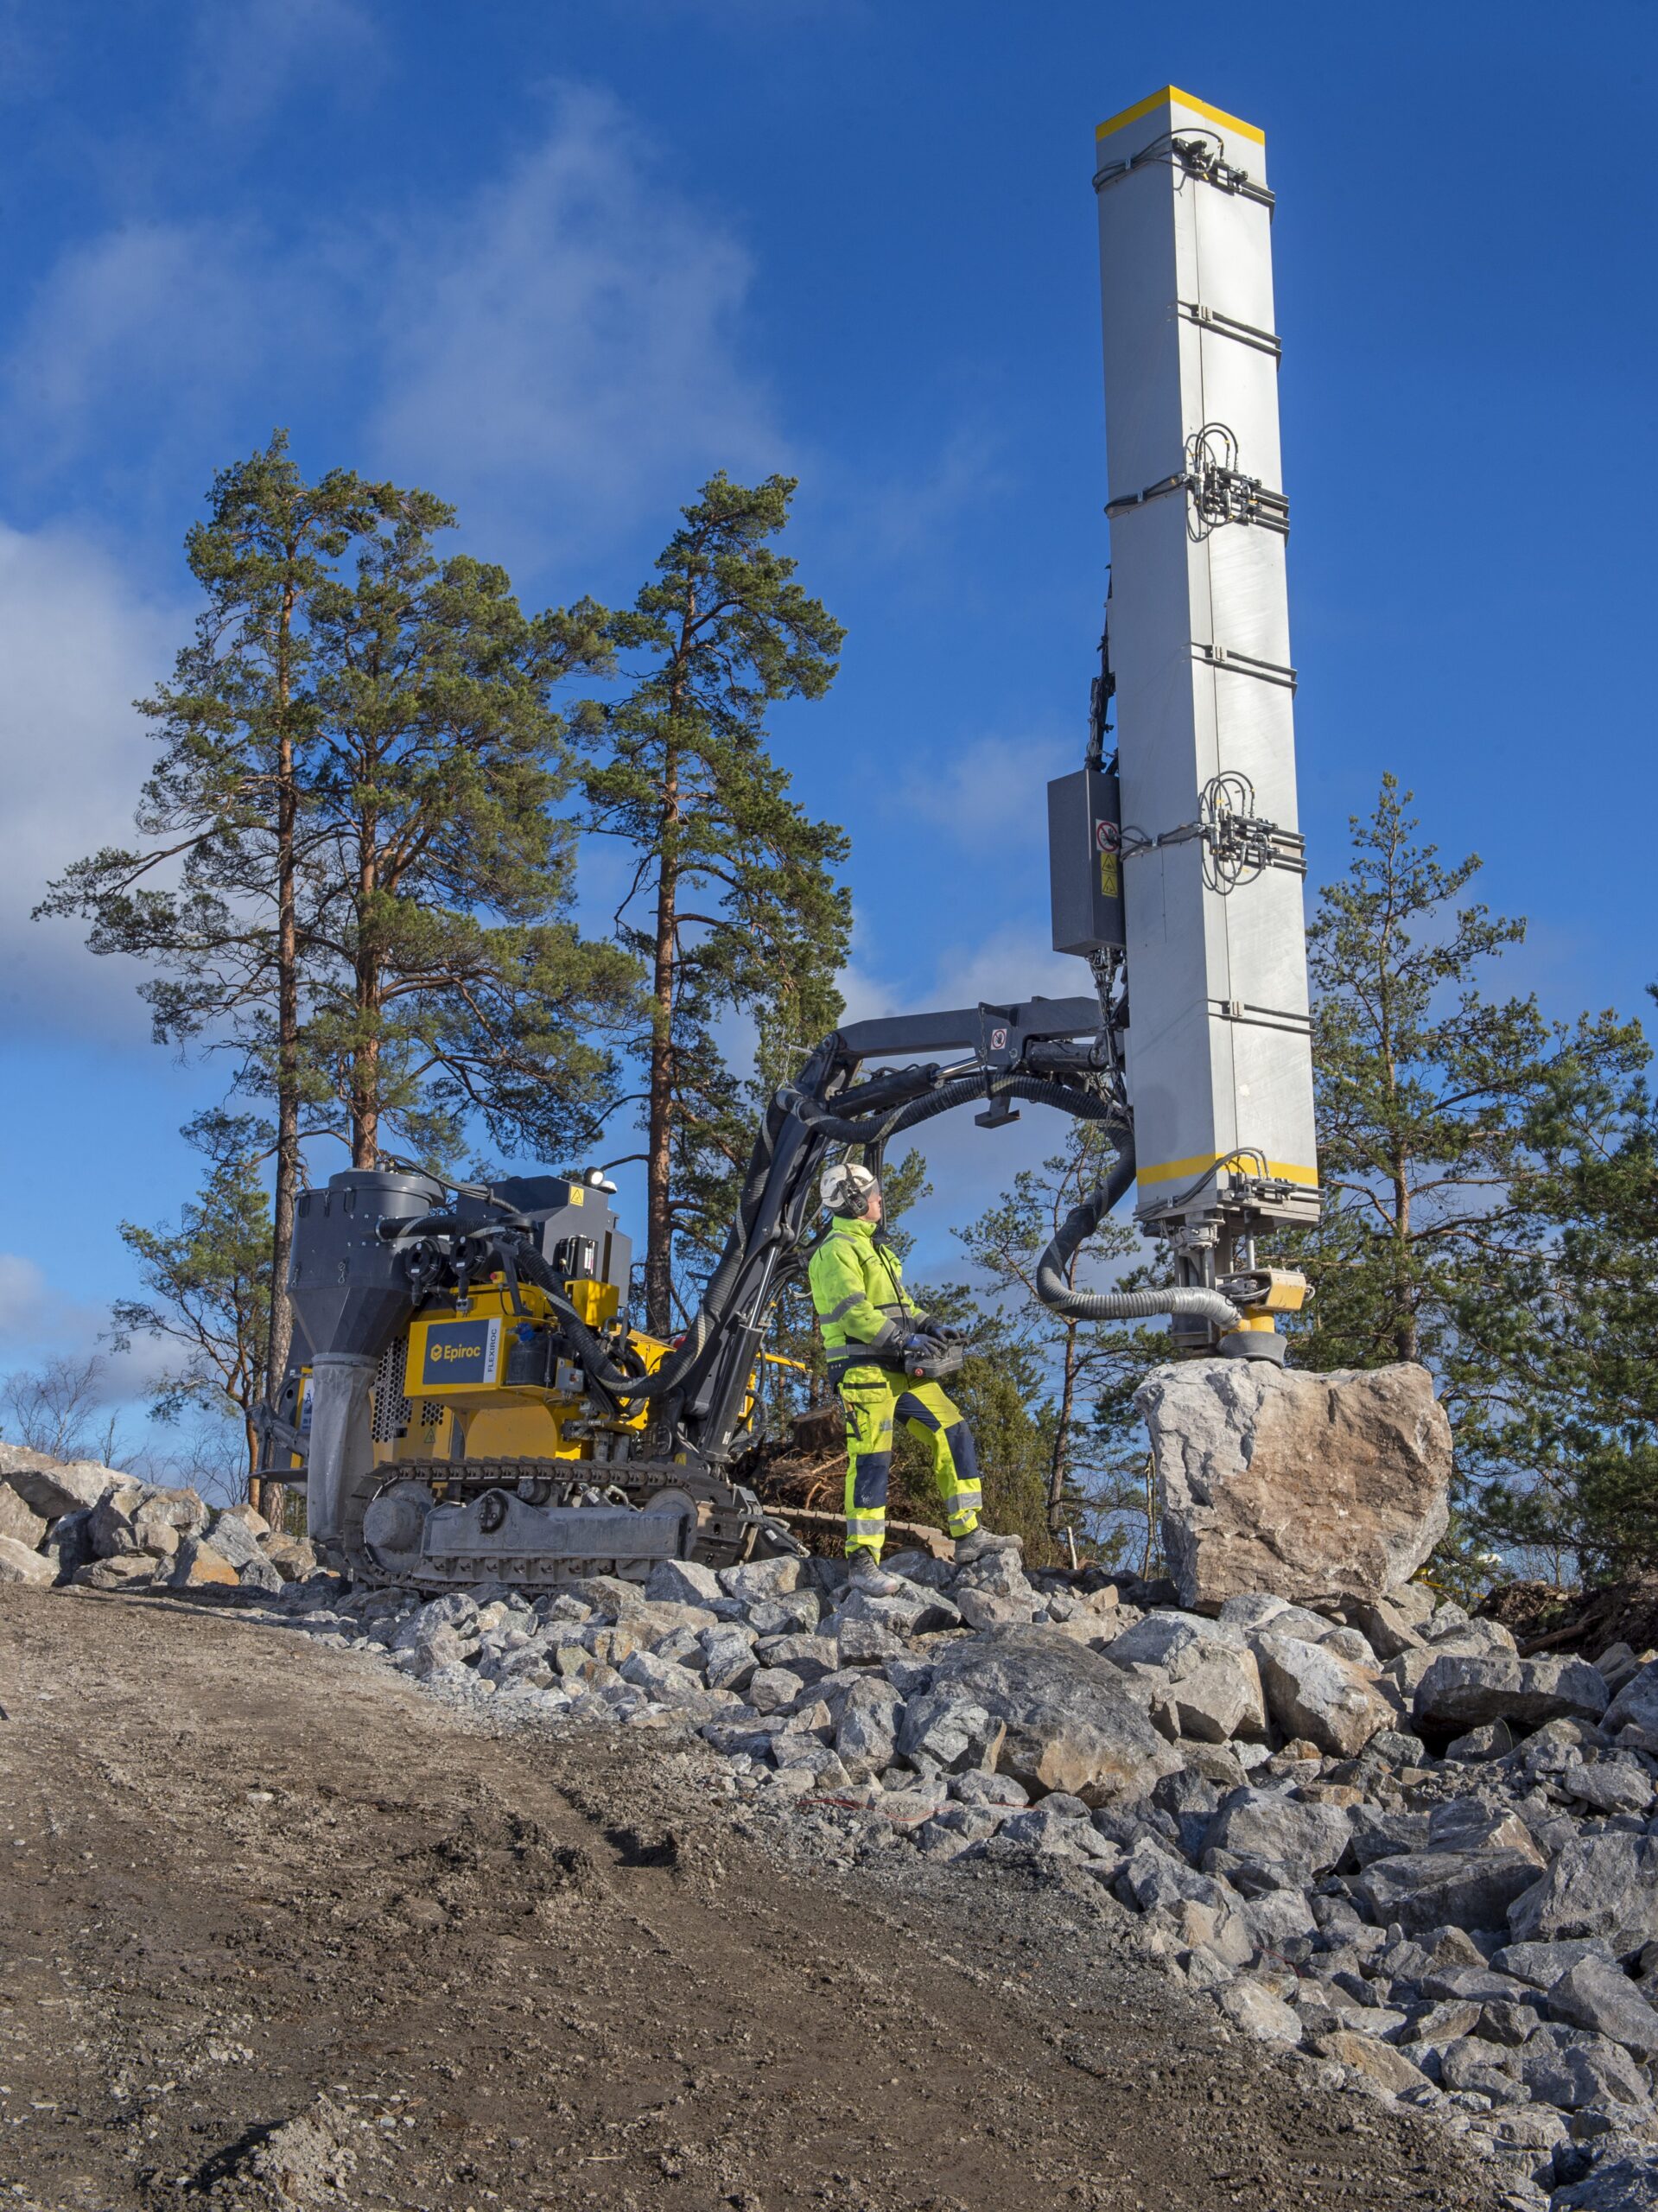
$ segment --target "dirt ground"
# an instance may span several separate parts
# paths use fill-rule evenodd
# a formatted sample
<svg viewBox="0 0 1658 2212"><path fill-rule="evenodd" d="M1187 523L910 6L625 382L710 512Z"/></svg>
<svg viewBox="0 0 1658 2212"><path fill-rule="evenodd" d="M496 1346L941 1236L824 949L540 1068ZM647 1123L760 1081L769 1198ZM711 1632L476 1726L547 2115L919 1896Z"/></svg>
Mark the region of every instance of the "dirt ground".
<svg viewBox="0 0 1658 2212"><path fill-rule="evenodd" d="M367 1659L187 1604L7 1588L0 1599L0 2201L40 2212L331 2205L504 2212L559 2206L739 2212L985 2212L1074 2206L1131 2212L1483 2209L1496 2200L1437 2128L1360 2098L1308 2091L1290 2070L1221 2033L1214 2015L1136 1959L1115 1907L1002 1870L827 1871L780 1858L758 1821L708 1789L709 1764L654 1741L473 1724Z"/></svg>

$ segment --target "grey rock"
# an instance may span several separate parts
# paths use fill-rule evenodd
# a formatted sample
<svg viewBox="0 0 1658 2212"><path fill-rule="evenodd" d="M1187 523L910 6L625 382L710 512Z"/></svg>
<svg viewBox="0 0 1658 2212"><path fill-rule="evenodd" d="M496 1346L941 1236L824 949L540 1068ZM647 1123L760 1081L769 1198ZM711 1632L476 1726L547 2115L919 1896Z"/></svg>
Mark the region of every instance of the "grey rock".
<svg viewBox="0 0 1658 2212"><path fill-rule="evenodd" d="M41 1549L48 1530L48 1518L30 1507L14 1486L0 1479L0 1537L6 1538L32 1551Z"/></svg>
<svg viewBox="0 0 1658 2212"><path fill-rule="evenodd" d="M1272 1592L1301 1603L1331 1598L1369 1599L1401 1585L1422 1565L1446 1525L1452 1453L1449 1426L1426 1370L1407 1364L1361 1372L1307 1373L1261 1362L1216 1358L1156 1368L1141 1386L1135 1402L1150 1431L1162 1495L1164 1547L1184 1605L1212 1605L1238 1592Z"/></svg>
<svg viewBox="0 0 1658 2212"><path fill-rule="evenodd" d="M883 1662L903 1654L904 1646L897 1632L865 1616L835 1614L825 1624L826 1634L833 1639L837 1664Z"/></svg>
<svg viewBox="0 0 1658 2212"><path fill-rule="evenodd" d="M1448 2089L1477 2093L1503 2101L1523 2093L1505 2063L1508 2054L1485 2039L1471 2037L1445 2045L1440 2052L1439 2074L1442 2083Z"/></svg>
<svg viewBox="0 0 1658 2212"><path fill-rule="evenodd" d="M1430 2003L1409 2022L1407 2041L1424 2050L1445 2047L1476 2034L1482 2024L1482 2009L1478 2005L1464 2000L1438 2000Z"/></svg>
<svg viewBox="0 0 1658 2212"><path fill-rule="evenodd" d="M913 1761L919 1753L941 1772L954 1774L969 1768L994 1769L1006 1738L1007 1724L973 1699L945 1687L912 1700L906 1707L896 1744L900 1755Z"/></svg>
<svg viewBox="0 0 1658 2212"><path fill-rule="evenodd" d="M619 1669L623 1681L645 1692L651 1700L677 1705L700 1702L706 1695L704 1685L687 1669L645 1649L634 1651L624 1661Z"/></svg>
<svg viewBox="0 0 1658 2212"><path fill-rule="evenodd" d="M238 1581L242 1588L270 1595L279 1594L285 1586L284 1578L277 1567L261 1553L239 1570Z"/></svg>
<svg viewBox="0 0 1658 2212"><path fill-rule="evenodd" d="M239 1571L257 1560L263 1565L265 1558L255 1535L243 1516L223 1511L213 1520L207 1539L218 1553Z"/></svg>
<svg viewBox="0 0 1658 2212"><path fill-rule="evenodd" d="M11 1536L0 1535L0 1585L31 1585L42 1587L51 1587L58 1577L55 1563L33 1548Z"/></svg>
<svg viewBox="0 0 1658 2212"><path fill-rule="evenodd" d="M791 1635L769 1639L757 1648L758 1661L766 1667L785 1667L810 1683L837 1669L842 1662L840 1647L832 1637Z"/></svg>
<svg viewBox="0 0 1658 2212"><path fill-rule="evenodd" d="M969 1769L953 1777L949 1783L951 1796L966 1804L990 1808L1000 1806L1022 1806L1029 1802L1028 1792L1009 1775Z"/></svg>
<svg viewBox="0 0 1658 2212"><path fill-rule="evenodd" d="M111 1489L138 1486L130 1476L92 1461L62 1462L22 1446L0 1443L0 1476L32 1510L49 1522L73 1512L92 1508Z"/></svg>
<svg viewBox="0 0 1658 2212"><path fill-rule="evenodd" d="M661 1560L653 1568L645 1587L646 1600L716 1606L727 1597L715 1571L694 1561Z"/></svg>
<svg viewBox="0 0 1658 2212"><path fill-rule="evenodd" d="M1432 1594L1414 1583L1394 1592L1357 1602L1352 1614L1379 1658L1384 1662L1395 1658L1405 1650L1419 1647L1422 1641L1420 1630L1428 1615L1423 1599L1431 1605Z"/></svg>
<svg viewBox="0 0 1658 2212"><path fill-rule="evenodd" d="M1274 1721L1287 1737L1308 1739L1323 1751L1339 1757L1355 1756L1381 1730L1393 1724L1394 1712L1360 1669L1324 1647L1268 1629L1258 1637L1255 1647L1267 1707Z"/></svg>
<svg viewBox="0 0 1658 2212"><path fill-rule="evenodd" d="M1488 1967L1450 1966L1437 1968L1420 1979L1422 1995L1431 1999L1473 2003L1480 2005L1517 2001L1527 1994L1527 1984Z"/></svg>
<svg viewBox="0 0 1658 2212"><path fill-rule="evenodd" d="M1023 1624L1031 1621L1036 1610L1034 1603L991 1591L958 1587L954 1593L961 1620L972 1629L981 1630Z"/></svg>
<svg viewBox="0 0 1658 2212"><path fill-rule="evenodd" d="M1547 1862L1525 1822L1508 1804L1473 1796L1452 1798L1434 1807L1429 1815L1429 1847L1432 1849L1496 1849L1517 1851L1541 1870Z"/></svg>
<svg viewBox="0 0 1658 2212"><path fill-rule="evenodd" d="M1581 1939L1559 1942L1517 1942L1496 1950L1490 1962L1496 1970L1507 1974L1538 1990L1547 1991L1567 1971L1585 1958L1610 1959L1610 1948L1601 1939Z"/></svg>
<svg viewBox="0 0 1658 2212"><path fill-rule="evenodd" d="M1316 1926L1307 1898L1299 1888L1285 1887L1248 1898L1239 1910L1257 1948L1277 1951L1288 1942L1312 1936Z"/></svg>
<svg viewBox="0 0 1658 2212"><path fill-rule="evenodd" d="M702 1670L710 1686L740 1692L754 1676L759 1666L751 1631L730 1625L701 1632L700 1637L704 1655Z"/></svg>
<svg viewBox="0 0 1658 2212"><path fill-rule="evenodd" d="M1134 1844L1115 1874L1114 1887L1122 1902L1144 1913L1158 1906L1171 1909L1185 1900L1223 1910L1226 1909L1226 1891L1213 1879L1193 1872L1181 1860L1147 1837ZM1013 1816L1016 1821L1030 1820L1032 1814ZM1109 1844L1093 1830L1097 1842Z"/></svg>
<svg viewBox="0 0 1658 2212"><path fill-rule="evenodd" d="M1084 1812L1082 1817L1053 1809L1051 1798L1033 1807L1007 1813L1000 1823L1000 1834L1007 1842L1024 1845L1045 1855L1116 1860L1117 1853L1090 1826Z"/></svg>
<svg viewBox="0 0 1658 2212"><path fill-rule="evenodd" d="M1007 1726L999 1764L1034 1794L1068 1789L1091 1805L1146 1793L1179 1761L1124 1693L1122 1673L1106 1657L1049 1628L1027 1627L994 1630L949 1646L935 1668L935 1689L956 1689Z"/></svg>
<svg viewBox="0 0 1658 2212"><path fill-rule="evenodd" d="M746 1685L745 1695L755 1710L763 1714L778 1713L794 1704L806 1687L800 1675L783 1667L767 1667L758 1670Z"/></svg>
<svg viewBox="0 0 1658 2212"><path fill-rule="evenodd" d="M1606 1736L1648 1751L1658 1753L1658 1661L1653 1661L1632 1675L1615 1694L1601 1719Z"/></svg>
<svg viewBox="0 0 1658 2212"><path fill-rule="evenodd" d="M1605 1709L1609 1695L1603 1677L1584 1661L1544 1657L1525 1660L1497 1653L1469 1656L1449 1654L1435 1657L1420 1679L1414 1694L1413 1713L1418 1726L1469 1729L1499 1721L1531 1728L1554 1719L1597 1719Z"/></svg>
<svg viewBox="0 0 1658 2212"><path fill-rule="evenodd" d="M1569 1758L1559 1777L1559 1785L1568 1796L1604 1814L1644 1814L1651 1809L1654 1790L1651 1778L1632 1757L1598 1758L1588 1762L1579 1756Z"/></svg>
<svg viewBox="0 0 1658 2212"><path fill-rule="evenodd" d="M760 1637L797 1633L811 1634L818 1629L822 1616L822 1604L815 1591L803 1589L778 1597L758 1599L745 1608L746 1620Z"/></svg>
<svg viewBox="0 0 1658 2212"><path fill-rule="evenodd" d="M1658 2153L1619 2158L1599 2166L1586 2177L1556 2193L1551 2200L1553 2212L1650 2212L1658 2202Z"/></svg>
<svg viewBox="0 0 1658 2212"><path fill-rule="evenodd" d="M1424 1932L1451 1923L1465 1928L1501 1928L1513 1902L1538 1880L1534 1859L1514 1852L1426 1851L1375 1859L1351 1880L1351 1889L1379 1925L1396 1924L1407 1935Z"/></svg>
<svg viewBox="0 0 1658 2212"><path fill-rule="evenodd" d="M1109 1655L1115 1664L1143 1663L1164 1668L1173 1680L1203 1664L1217 1648L1236 1652L1247 1649L1243 1632L1223 1618L1217 1621L1196 1614L1159 1609L1149 1613L1114 1638Z"/></svg>
<svg viewBox="0 0 1658 2212"><path fill-rule="evenodd" d="M1537 2037L1508 2056L1515 2075L1530 2095L1567 2112L1610 2101L1641 2106L1648 2101L1647 2087L1636 2063L1615 2044L1591 2037L1582 2043L1560 2048Z"/></svg>
<svg viewBox="0 0 1658 2212"><path fill-rule="evenodd" d="M1299 2044L1304 2031L1295 2010L1260 1983L1240 1979L1220 1989L1216 1999L1231 2024L1255 2040L1294 2046Z"/></svg>
<svg viewBox="0 0 1658 2212"><path fill-rule="evenodd" d="M1313 1872L1324 1872L1340 1859L1350 1840L1350 1825L1347 1812L1339 1806L1298 1802L1282 1795L1245 1787L1230 1794L1223 1802L1205 1834L1205 1845L1305 1867Z"/></svg>
<svg viewBox="0 0 1658 2212"><path fill-rule="evenodd" d="M1477 2032L1492 2041L1510 2047L1517 2047L1527 2042L1540 2024L1542 2016L1534 2005L1507 1998L1481 2005Z"/></svg>
<svg viewBox="0 0 1658 2212"><path fill-rule="evenodd" d="M835 1747L850 1775L858 1781L869 1780L894 1765L897 1757L896 1735L905 1708L895 1690L880 1676L864 1673L854 1675L840 1688L833 1676L819 1685L834 1719Z"/></svg>
<svg viewBox="0 0 1658 2212"><path fill-rule="evenodd" d="M1645 2058L1658 2056L1658 2015L1617 1966L1590 1955L1569 1968L1548 1990L1548 2005L1552 2016L1604 2037Z"/></svg>
<svg viewBox="0 0 1658 2212"><path fill-rule="evenodd" d="M1366 1802L1353 1808L1350 1817L1349 1859L1360 1869L1375 1859L1426 1850L1429 1844L1429 1817L1426 1814L1381 1808Z"/></svg>
<svg viewBox="0 0 1658 2212"><path fill-rule="evenodd" d="M1467 1732L1452 1740L1445 1747L1445 1756L1447 1759L1471 1764L1480 1764L1505 1757L1513 1747L1515 1739L1513 1732L1506 1721L1497 1721Z"/></svg>
<svg viewBox="0 0 1658 2212"><path fill-rule="evenodd" d="M1516 1898L1509 1915L1509 1931L1514 1942L1547 1942L1591 1937L1604 1937L1618 1953L1629 1951L1658 1936L1658 1841L1621 1834L1585 1836L1565 1847L1547 1874Z"/></svg>
<svg viewBox="0 0 1658 2212"><path fill-rule="evenodd" d="M753 1561L717 1571L716 1580L725 1593L746 1604L764 1599L782 1596L799 1587L802 1577L801 1562L791 1556Z"/></svg>

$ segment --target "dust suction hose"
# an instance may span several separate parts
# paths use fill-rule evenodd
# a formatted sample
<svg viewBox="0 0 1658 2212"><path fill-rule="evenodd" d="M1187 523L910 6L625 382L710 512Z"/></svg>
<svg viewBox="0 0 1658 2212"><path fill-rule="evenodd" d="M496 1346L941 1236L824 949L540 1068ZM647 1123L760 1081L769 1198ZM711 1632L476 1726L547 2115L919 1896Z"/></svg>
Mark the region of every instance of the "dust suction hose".
<svg viewBox="0 0 1658 2212"><path fill-rule="evenodd" d="M1237 1329L1242 1319L1238 1310L1219 1293L1199 1286L1129 1292L1083 1293L1070 1288L1064 1272L1081 1244L1095 1231L1134 1182L1136 1162L1131 1133L1122 1132L1118 1156L1102 1182L1065 1218L1038 1264L1036 1293L1045 1305L1070 1319L1096 1320L1138 1320L1169 1316L1199 1319L1227 1332Z"/></svg>

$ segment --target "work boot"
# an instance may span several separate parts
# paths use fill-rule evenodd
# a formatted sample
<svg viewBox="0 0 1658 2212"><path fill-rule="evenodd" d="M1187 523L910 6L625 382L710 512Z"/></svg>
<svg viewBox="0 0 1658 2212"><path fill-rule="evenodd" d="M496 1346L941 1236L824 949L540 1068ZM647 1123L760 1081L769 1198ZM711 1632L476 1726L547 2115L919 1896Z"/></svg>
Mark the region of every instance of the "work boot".
<svg viewBox="0 0 1658 2212"><path fill-rule="evenodd" d="M956 1541L953 1555L954 1564L959 1567L973 1563L992 1553L1007 1551L1018 1554L1022 1553L1022 1538L1016 1535L998 1534L980 1527Z"/></svg>
<svg viewBox="0 0 1658 2212"><path fill-rule="evenodd" d="M893 1597L901 1593L904 1585L899 1578L884 1570L874 1554L861 1548L851 1556L848 1565L848 1582L852 1589L869 1596Z"/></svg>

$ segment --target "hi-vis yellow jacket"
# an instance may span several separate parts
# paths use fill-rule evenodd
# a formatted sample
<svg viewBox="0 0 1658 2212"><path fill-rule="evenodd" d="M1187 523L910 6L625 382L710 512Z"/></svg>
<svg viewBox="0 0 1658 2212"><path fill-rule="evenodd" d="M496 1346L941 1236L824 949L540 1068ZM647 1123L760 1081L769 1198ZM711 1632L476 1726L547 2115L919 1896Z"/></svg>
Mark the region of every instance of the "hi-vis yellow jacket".
<svg viewBox="0 0 1658 2212"><path fill-rule="evenodd" d="M903 1287L901 1262L888 1245L876 1243L876 1224L866 1219L839 1219L810 1260L809 1276L816 1311L833 1368L845 1363L835 1357L842 1347L855 1346L894 1352L911 1332L910 1325L920 1311Z"/></svg>

